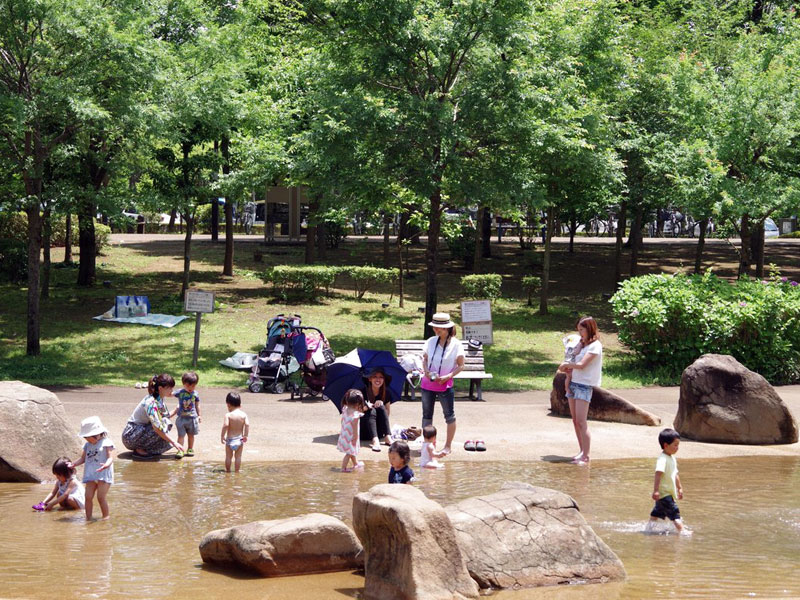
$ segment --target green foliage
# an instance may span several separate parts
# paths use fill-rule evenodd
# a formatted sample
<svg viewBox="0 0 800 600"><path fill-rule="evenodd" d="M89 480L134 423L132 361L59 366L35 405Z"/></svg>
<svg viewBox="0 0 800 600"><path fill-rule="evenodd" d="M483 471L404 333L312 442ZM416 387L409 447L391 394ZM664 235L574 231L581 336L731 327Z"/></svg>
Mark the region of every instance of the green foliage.
<svg viewBox="0 0 800 600"><path fill-rule="evenodd" d="M369 266L347 266L340 268L340 272L347 274L353 280L356 297L361 299L368 290L374 286L384 284L390 286L399 278L399 269L388 269Z"/></svg>
<svg viewBox="0 0 800 600"><path fill-rule="evenodd" d="M527 306L533 306L533 297L535 293L537 293L541 286L541 278L537 276L523 276L521 283L523 289L527 294Z"/></svg>
<svg viewBox="0 0 800 600"><path fill-rule="evenodd" d="M477 299L486 299L495 300L501 296L502 275L498 274L474 274L461 277L461 286L464 293L465 297Z"/></svg>
<svg viewBox="0 0 800 600"><path fill-rule="evenodd" d="M619 328L619 339L652 367L663 367L676 376L702 354L711 353L730 354L750 369L758 372L772 382L782 383L800 380L800 285L776 275L762 281L743 279L731 284L709 272L704 275L648 275L627 280L611 299L615 322Z"/></svg>
<svg viewBox="0 0 800 600"><path fill-rule="evenodd" d="M471 220L465 218L452 221L444 220L442 224L442 233L453 258L462 261L466 269L472 269L474 265L474 261L475 249L477 241L477 231Z"/></svg>
<svg viewBox="0 0 800 600"><path fill-rule="evenodd" d="M25 242L14 239L5 239L0 237L0 273L12 282L19 282L24 281L27 277L27 248Z"/></svg>
<svg viewBox="0 0 800 600"><path fill-rule="evenodd" d="M0 213L0 238L10 239L26 243L28 238L27 225L27 215L23 212L12 212L8 213ZM66 218L63 214L51 217L52 224L51 247L63 247L66 239ZM111 228L95 221L95 233L96 245L98 253L109 244ZM73 216L72 223L72 244L77 246L79 237L78 217Z"/></svg>
<svg viewBox="0 0 800 600"><path fill-rule="evenodd" d="M278 265L267 271L265 275L265 280L273 285L274 290L278 296L285 300L291 295L301 296L307 299L314 299L324 288L327 294L332 286L339 271L339 267L311 265Z"/></svg>
<svg viewBox="0 0 800 600"><path fill-rule="evenodd" d="M326 241L328 248L337 249L347 235L347 230L349 219L347 210L343 208L332 209L321 212L318 216L318 220L324 225L326 237Z"/></svg>

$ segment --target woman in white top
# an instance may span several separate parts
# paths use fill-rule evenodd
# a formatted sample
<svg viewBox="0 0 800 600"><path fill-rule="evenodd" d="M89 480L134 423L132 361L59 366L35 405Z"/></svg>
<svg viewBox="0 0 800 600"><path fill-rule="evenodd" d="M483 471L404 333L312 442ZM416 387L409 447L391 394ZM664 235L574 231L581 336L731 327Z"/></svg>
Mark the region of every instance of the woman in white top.
<svg viewBox="0 0 800 600"><path fill-rule="evenodd" d="M432 425L434 408L436 399L440 400L447 428L445 445L441 452L449 455L456 430L456 419L454 411L454 400L453 377L464 368L464 352L461 342L455 337L455 323L451 321L449 313L436 313L429 324L433 329L435 335L426 341L423 362L424 375L421 381L422 409L423 407L422 426Z"/></svg>
<svg viewBox="0 0 800 600"><path fill-rule="evenodd" d="M587 419L589 407L594 387L600 386L602 369L602 346L598 338L598 329L596 321L591 316L584 316L577 322L577 330L581 337L581 341L578 347L574 362L565 362L560 365L558 370L572 376L567 397L575 431L579 444L580 451L571 462L581 465L589 464L591 438L588 428Z"/></svg>

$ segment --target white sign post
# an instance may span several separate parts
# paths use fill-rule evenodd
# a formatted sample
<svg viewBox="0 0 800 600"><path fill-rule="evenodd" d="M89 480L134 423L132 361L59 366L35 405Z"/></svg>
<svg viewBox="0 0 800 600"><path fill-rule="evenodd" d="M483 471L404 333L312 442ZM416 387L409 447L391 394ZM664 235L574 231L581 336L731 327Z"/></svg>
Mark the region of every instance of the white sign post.
<svg viewBox="0 0 800 600"><path fill-rule="evenodd" d="M463 301L461 304L461 318L463 335L464 339L468 339L472 338L477 339L484 344L493 344L493 335L491 311L491 304L489 300L477 300L475 301Z"/></svg>
<svg viewBox="0 0 800 600"><path fill-rule="evenodd" d="M184 308L185 312L196 312L196 322L192 365L195 369L197 366L199 343L201 320L201 313L213 313L214 305L214 292L205 292L197 290L186 291Z"/></svg>

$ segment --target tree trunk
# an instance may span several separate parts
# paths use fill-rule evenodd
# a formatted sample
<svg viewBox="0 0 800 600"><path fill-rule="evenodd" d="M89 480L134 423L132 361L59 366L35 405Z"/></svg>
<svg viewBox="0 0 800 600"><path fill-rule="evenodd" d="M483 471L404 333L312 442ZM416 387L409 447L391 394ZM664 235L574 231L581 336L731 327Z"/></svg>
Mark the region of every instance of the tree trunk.
<svg viewBox="0 0 800 600"><path fill-rule="evenodd" d="M699 232L698 241L696 249L694 271L695 274L700 274L702 267L702 258L705 242L705 238L709 222L709 218L704 218L699 223Z"/></svg>
<svg viewBox="0 0 800 600"><path fill-rule="evenodd" d="M638 263L639 251L642 246L642 226L643 210L640 204L636 207L634 219L631 226L629 241L631 248L630 276L635 278L638 274Z"/></svg>
<svg viewBox="0 0 800 600"><path fill-rule="evenodd" d="M491 258L491 230L492 220L491 211L484 209L483 217L480 221L482 248L482 258Z"/></svg>
<svg viewBox="0 0 800 600"><path fill-rule="evenodd" d="M391 268L391 258L390 229L393 219L391 215L385 210L383 217L384 230L383 233L383 262L384 268Z"/></svg>
<svg viewBox="0 0 800 600"><path fill-rule="evenodd" d="M750 221L749 217L746 213L741 220L740 230L741 246L739 259L738 277L742 277L744 275L748 275L751 262L751 247L750 249L751 238Z"/></svg>
<svg viewBox="0 0 800 600"><path fill-rule="evenodd" d="M757 223L755 228L752 229L751 238L751 254L752 260L755 264L756 268L755 277L763 280L764 274L764 237L764 226L763 221Z"/></svg>
<svg viewBox="0 0 800 600"><path fill-rule="evenodd" d="M184 244L184 264L180 296L181 300L185 300L185 295L189 285L191 258L191 244L194 222L194 215L184 214L183 217L186 222Z"/></svg>
<svg viewBox="0 0 800 600"><path fill-rule="evenodd" d="M617 289L622 280L622 255L623 241L626 234L627 226L627 201L623 200L620 205L620 211L618 217L618 222L615 247L615 265L614 288Z"/></svg>
<svg viewBox="0 0 800 600"><path fill-rule="evenodd" d="M226 197L225 208L225 251L223 271L223 276L233 276L234 241L233 236L234 232L233 213L233 204L231 198ZM230 173L229 137L223 136L221 144L221 151L223 160L222 171L225 176Z"/></svg>
<svg viewBox="0 0 800 600"><path fill-rule="evenodd" d="M433 329L427 324L432 320L438 304L437 271L438 246L441 227L441 189L438 184L430 197L430 216L427 245L425 259L426 268L425 309L425 316L423 338L427 339L433 335Z"/></svg>
<svg viewBox="0 0 800 600"><path fill-rule="evenodd" d="M39 194L41 186L41 180L26 180L26 192L28 196L28 205L26 209L28 221L27 233L28 237L28 273L27 282L28 286L27 303L27 346L26 353L30 356L38 356L40 352L40 300L39 295L41 239L41 221L39 209Z"/></svg>
<svg viewBox="0 0 800 600"><path fill-rule="evenodd" d="M170 217L167 229L168 233L174 233L175 229L175 223L177 216L177 210L173 207L170 212Z"/></svg>
<svg viewBox="0 0 800 600"><path fill-rule="evenodd" d="M217 198L215 195L212 199L211 216L211 242L217 242L219 238L219 203ZM215 156L219 151L219 141L214 139L213 146ZM217 179L216 171L212 175L212 180Z"/></svg>
<svg viewBox="0 0 800 600"><path fill-rule="evenodd" d="M476 218L476 236L473 261L473 273L477 274L481 273L481 264L483 256L484 239L483 238L485 232L483 226L484 216L487 212L485 206L480 206Z"/></svg>
<svg viewBox="0 0 800 600"><path fill-rule="evenodd" d="M555 221L554 212L555 214L555 207L551 205L547 210L546 221L546 227L544 245L544 252L541 281L540 296L539 314L544 315L548 314L549 278L551 259L553 225ZM556 197L554 190L552 197Z"/></svg>
<svg viewBox="0 0 800 600"><path fill-rule="evenodd" d="M404 308L404 276L403 253L403 244L398 234L396 243L398 257L399 267L398 295L399 299L399 307Z"/></svg>
<svg viewBox="0 0 800 600"><path fill-rule="evenodd" d="M96 278L96 248L93 203L89 198L83 198L79 201L78 208L79 240L80 257L77 284L80 286L92 286Z"/></svg>
<svg viewBox="0 0 800 600"><path fill-rule="evenodd" d="M49 206L43 211L42 220L42 241L43 257L40 290L40 297L43 299L49 298L50 281L51 271L51 248L52 232L51 209Z"/></svg>
<svg viewBox="0 0 800 600"><path fill-rule="evenodd" d="M571 216L569 223L569 237L568 252L572 255L574 252L574 240L577 230L578 224L576 216Z"/></svg>
<svg viewBox="0 0 800 600"><path fill-rule="evenodd" d="M316 227L317 247L317 256L320 261L325 260L327 256L327 237L326 228L324 222L318 222Z"/></svg>
<svg viewBox="0 0 800 600"><path fill-rule="evenodd" d="M64 258L64 263L69 264L73 262L72 253L72 217L71 210L68 210L66 217L65 243Z"/></svg>
<svg viewBox="0 0 800 600"><path fill-rule="evenodd" d="M309 200L309 208L307 221L305 255L305 264L312 264L315 260L315 247L317 244L317 225L312 225L317 217L317 214L319 210L319 199L315 197Z"/></svg>

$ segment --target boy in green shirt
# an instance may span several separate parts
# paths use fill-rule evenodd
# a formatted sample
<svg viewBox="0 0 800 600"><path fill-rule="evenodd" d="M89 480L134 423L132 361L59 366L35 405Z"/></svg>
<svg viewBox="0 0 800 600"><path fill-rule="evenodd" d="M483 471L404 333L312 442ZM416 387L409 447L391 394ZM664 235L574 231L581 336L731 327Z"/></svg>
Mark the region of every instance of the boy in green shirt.
<svg viewBox="0 0 800 600"><path fill-rule="evenodd" d="M660 519L669 518L680 533L683 529L683 525L678 507L674 499L683 499L683 491L678 473L677 463L674 455L678 450L680 442L680 434L670 427L661 431L659 435L659 443L662 449L662 453L657 460L655 471L653 498L656 502L654 507L650 514L650 524Z"/></svg>

